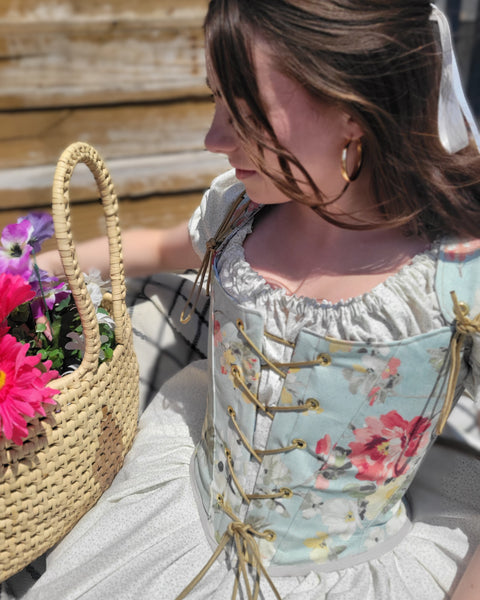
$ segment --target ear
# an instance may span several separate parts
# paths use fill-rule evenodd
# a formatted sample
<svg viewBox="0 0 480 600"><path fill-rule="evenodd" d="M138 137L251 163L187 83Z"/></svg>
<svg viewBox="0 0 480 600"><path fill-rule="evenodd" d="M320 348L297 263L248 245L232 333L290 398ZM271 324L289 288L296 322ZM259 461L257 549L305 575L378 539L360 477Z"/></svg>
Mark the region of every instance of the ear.
<svg viewBox="0 0 480 600"><path fill-rule="evenodd" d="M345 130L345 136L347 140L357 139L361 138L364 134L363 129L356 119L351 115L345 112L345 122L344 126Z"/></svg>

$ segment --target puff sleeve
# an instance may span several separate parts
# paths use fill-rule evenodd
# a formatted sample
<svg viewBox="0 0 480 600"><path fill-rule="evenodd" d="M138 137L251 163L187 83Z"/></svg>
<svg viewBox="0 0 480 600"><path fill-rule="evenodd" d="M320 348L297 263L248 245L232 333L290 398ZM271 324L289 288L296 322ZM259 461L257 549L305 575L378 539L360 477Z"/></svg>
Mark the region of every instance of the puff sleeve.
<svg viewBox="0 0 480 600"><path fill-rule="evenodd" d="M194 212L189 222L189 231L195 252L202 258L205 252L207 241L213 237L224 220L230 208L244 188L243 184L236 179L233 169L215 178L209 189L204 195L200 205Z"/></svg>

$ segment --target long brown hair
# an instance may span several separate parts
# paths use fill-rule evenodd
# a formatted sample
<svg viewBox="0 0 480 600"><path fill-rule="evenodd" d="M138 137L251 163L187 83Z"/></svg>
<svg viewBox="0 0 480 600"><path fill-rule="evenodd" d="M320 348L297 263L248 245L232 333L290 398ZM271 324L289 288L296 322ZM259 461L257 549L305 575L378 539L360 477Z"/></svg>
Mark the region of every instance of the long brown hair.
<svg viewBox="0 0 480 600"><path fill-rule="evenodd" d="M211 0L205 23L206 50L240 137L256 144L256 164L285 194L302 203L307 200L292 172L292 165L299 169L314 191L316 211L329 221L350 228L394 227L403 226L406 231L432 239L441 235L480 236L480 155L474 143L460 152L449 154L439 142L437 119L441 56L435 23L429 20L431 9L430 0ZM382 218L381 223L344 224L330 215L328 203L303 167L291 153L278 142L263 105L252 57L253 41L259 36L271 46L275 68L297 82L315 98L334 103L353 116L364 129L363 143L372 181L374 196ZM276 152L282 175L268 172L262 157L266 149ZM239 106L239 100L247 106L248 120Z"/></svg>

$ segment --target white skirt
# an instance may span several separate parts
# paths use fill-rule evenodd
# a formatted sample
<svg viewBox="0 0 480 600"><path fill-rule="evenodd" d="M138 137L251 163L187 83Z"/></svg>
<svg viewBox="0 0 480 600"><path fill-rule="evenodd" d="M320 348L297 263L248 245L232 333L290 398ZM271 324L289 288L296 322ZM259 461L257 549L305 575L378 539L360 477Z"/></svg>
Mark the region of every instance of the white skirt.
<svg viewBox="0 0 480 600"><path fill-rule="evenodd" d="M97 504L49 555L46 572L24 597L28 600L174 600L210 558L212 552L202 529L191 485L189 467L194 446L199 439L204 414L207 377L205 361L199 361L188 366L166 383L142 416L138 435L121 471ZM478 511L480 460L466 459L459 453L445 467L445 452L453 456L452 450L433 450L424 469L425 477L417 478L412 494L415 523L409 533L395 548L384 555L353 567L327 573L311 573L304 577L275 577L274 582L283 600L438 600L445 599L465 565L465 557L477 546L480 536ZM192 600L223 600L231 598L234 576L219 559L187 597ZM262 577L261 598L268 600L276 597ZM463 468L461 481L448 480ZM470 541L462 529L472 534ZM436 514L431 510L434 499Z"/></svg>

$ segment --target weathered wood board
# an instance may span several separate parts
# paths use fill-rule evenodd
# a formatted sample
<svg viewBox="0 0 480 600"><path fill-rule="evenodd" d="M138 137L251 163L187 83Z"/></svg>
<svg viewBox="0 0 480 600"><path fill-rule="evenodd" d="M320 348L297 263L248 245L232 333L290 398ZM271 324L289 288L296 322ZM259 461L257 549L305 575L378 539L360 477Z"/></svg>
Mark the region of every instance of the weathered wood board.
<svg viewBox="0 0 480 600"><path fill-rule="evenodd" d="M141 157L131 157L107 161L107 166L110 172L119 197L142 197L158 194L186 193L205 189L216 175L228 168L228 164L224 158L203 151ZM25 210L34 207L49 204L55 167L53 163L51 165L5 170L1 179L3 190L2 209L9 209L17 207ZM98 196L93 178L86 167L80 164L76 169L72 178L71 199L74 202L88 201ZM25 176L30 185L25 187Z"/></svg>
<svg viewBox="0 0 480 600"><path fill-rule="evenodd" d="M211 118L213 105L207 100L201 98L148 104L113 105L107 108L95 106L39 110L0 112L0 165L2 169L54 163L63 149L75 140L85 140L101 150L104 155L112 158L173 153L203 149L203 140L207 124Z"/></svg>
<svg viewBox="0 0 480 600"><path fill-rule="evenodd" d="M137 4L124 0L0 0L0 228L28 210L49 209L54 169L60 153L72 142L82 140L92 144L104 158L111 172L120 201L121 224L126 227L147 224L167 227L188 216L213 177L229 166L224 159L204 152L203 142L212 114L205 81L202 25L208 0L143 0ZM79 215L76 238L83 239L99 234L93 211L97 195L93 180L85 167L80 166L72 181L72 200Z"/></svg>
<svg viewBox="0 0 480 600"><path fill-rule="evenodd" d="M153 100L205 93L203 39L202 24L207 2L200 0L127 3L123 1L88 2L43 0L10 0L1 4L0 13L0 109L105 104Z"/></svg>

